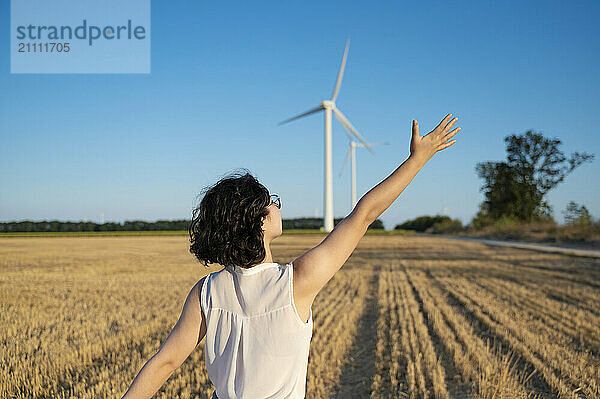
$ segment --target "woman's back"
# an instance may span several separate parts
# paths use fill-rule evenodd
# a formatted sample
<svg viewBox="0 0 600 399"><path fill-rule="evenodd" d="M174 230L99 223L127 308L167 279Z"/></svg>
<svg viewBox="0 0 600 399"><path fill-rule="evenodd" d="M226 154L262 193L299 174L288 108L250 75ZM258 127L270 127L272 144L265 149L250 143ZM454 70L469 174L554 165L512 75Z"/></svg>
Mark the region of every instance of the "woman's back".
<svg viewBox="0 0 600 399"><path fill-rule="evenodd" d="M248 269L229 266L218 272L212 273L205 279L200 295L200 302L206 321L205 359L208 374L216 389L218 398L304 398L305 394L307 363L313 324L311 309L308 323L303 323L293 303L293 264L282 266L277 263L263 263Z"/></svg>

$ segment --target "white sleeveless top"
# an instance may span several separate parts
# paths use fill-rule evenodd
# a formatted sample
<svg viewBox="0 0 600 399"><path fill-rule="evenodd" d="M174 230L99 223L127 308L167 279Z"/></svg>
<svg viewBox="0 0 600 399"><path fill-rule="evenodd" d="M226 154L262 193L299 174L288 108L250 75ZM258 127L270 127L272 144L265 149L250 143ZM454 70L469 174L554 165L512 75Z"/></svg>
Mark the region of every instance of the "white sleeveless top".
<svg viewBox="0 0 600 399"><path fill-rule="evenodd" d="M229 266L206 277L200 295L201 306L206 319L205 358L207 371L219 399L248 398L257 399L304 398L309 350L313 327L312 307L307 324L301 320L293 301L293 263L283 266L276 263L263 263L247 269L236 266Z"/></svg>

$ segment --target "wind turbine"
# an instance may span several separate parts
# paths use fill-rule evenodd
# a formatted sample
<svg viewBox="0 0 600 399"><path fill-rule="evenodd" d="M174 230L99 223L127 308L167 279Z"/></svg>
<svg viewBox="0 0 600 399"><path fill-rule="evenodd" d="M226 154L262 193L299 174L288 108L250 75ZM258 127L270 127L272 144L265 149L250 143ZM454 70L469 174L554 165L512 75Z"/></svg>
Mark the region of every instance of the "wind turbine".
<svg viewBox="0 0 600 399"><path fill-rule="evenodd" d="M444 197L446 196L442 197L442 214L443 216L447 216L447 211L451 210L450 208L446 207Z"/></svg>
<svg viewBox="0 0 600 399"><path fill-rule="evenodd" d="M351 187L352 209L353 210L357 202L356 197L356 154L355 149L358 147L366 147L368 150L371 147L382 145L389 145L389 142L375 143L358 143L354 141L352 136L348 133L347 128L345 132L349 139L349 144L350 148L347 153L344 163L340 171L339 176L341 176L344 169L347 163L349 158L351 157L351 171L352 169L351 178Z"/></svg>
<svg viewBox="0 0 600 399"><path fill-rule="evenodd" d="M340 110L336 107L335 102L339 93L344 71L349 45L349 38L346 45L335 87L331 99L323 101L316 107L279 123L281 125L321 111L325 111L324 154L324 226L323 230L328 233L332 231L334 226L333 217L333 192L332 169L332 112L338 120L358 138L362 144L367 144L357 131ZM373 153L373 151L368 147L366 148Z"/></svg>

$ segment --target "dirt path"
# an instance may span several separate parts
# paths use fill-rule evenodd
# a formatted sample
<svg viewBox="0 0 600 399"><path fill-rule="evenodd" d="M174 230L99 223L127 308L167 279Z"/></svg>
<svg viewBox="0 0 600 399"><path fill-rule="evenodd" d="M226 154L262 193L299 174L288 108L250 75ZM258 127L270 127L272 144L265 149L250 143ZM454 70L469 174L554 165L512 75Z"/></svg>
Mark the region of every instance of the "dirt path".
<svg viewBox="0 0 600 399"><path fill-rule="evenodd" d="M430 237L437 238L443 238L463 240L479 242L490 245L526 249L544 252L559 253L568 255L597 258L600 258L600 250L590 249L583 249L537 243L531 243L511 241L507 241L483 239L466 237L443 235L430 236Z"/></svg>

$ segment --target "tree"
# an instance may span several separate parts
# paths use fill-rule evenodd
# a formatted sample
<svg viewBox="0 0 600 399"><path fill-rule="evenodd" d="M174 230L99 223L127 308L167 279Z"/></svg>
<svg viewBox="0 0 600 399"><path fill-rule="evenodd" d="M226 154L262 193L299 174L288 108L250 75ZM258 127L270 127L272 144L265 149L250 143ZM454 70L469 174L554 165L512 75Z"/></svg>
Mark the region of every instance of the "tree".
<svg viewBox="0 0 600 399"><path fill-rule="evenodd" d="M464 230L462 223L459 219L448 219L438 222L426 230L427 233L440 234L450 234L462 231Z"/></svg>
<svg viewBox="0 0 600 399"><path fill-rule="evenodd" d="M562 142L558 139L549 139L540 134L529 130L525 134L505 136L504 140L506 144L507 162L496 162L490 161L477 164L475 169L480 178L484 179L484 183L481 189L485 195L485 199L481 207L480 218L489 218L496 220L502 217L511 217L527 222L552 219L552 207L544 200L544 196L578 166L593 159L594 155L575 152L568 160L558 147Z"/></svg>
<svg viewBox="0 0 600 399"><path fill-rule="evenodd" d="M584 205L579 206L576 202L570 201L563 212L567 224L576 225L587 225L591 224L592 220L591 215L588 210Z"/></svg>
<svg viewBox="0 0 600 399"><path fill-rule="evenodd" d="M394 229L410 230L414 230L418 232L424 232L433 226L437 223L447 222L451 222L453 220L449 217L444 215L436 215L432 216L420 216L414 219L406 221L404 223L396 225Z"/></svg>

